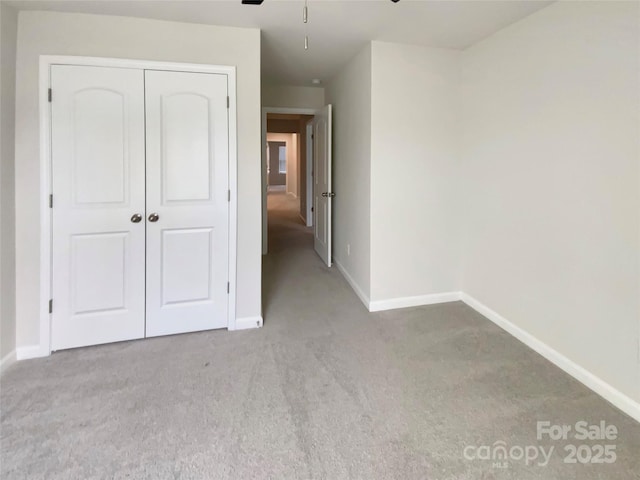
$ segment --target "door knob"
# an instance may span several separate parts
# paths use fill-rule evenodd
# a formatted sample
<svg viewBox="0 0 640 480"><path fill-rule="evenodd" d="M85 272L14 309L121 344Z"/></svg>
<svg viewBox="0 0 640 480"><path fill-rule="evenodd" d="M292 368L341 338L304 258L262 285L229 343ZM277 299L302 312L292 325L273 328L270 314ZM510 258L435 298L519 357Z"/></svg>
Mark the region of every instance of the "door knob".
<svg viewBox="0 0 640 480"><path fill-rule="evenodd" d="M324 192L320 195L322 195L322 197L331 197L331 198L335 197L336 194L332 192Z"/></svg>
<svg viewBox="0 0 640 480"><path fill-rule="evenodd" d="M131 220L132 223L137 223L141 222L142 218L142 216L141 215L136 213L137 214L132 215Z"/></svg>
<svg viewBox="0 0 640 480"><path fill-rule="evenodd" d="M149 215L148 220L151 222L157 222L159 218L159 215L157 213L153 213Z"/></svg>

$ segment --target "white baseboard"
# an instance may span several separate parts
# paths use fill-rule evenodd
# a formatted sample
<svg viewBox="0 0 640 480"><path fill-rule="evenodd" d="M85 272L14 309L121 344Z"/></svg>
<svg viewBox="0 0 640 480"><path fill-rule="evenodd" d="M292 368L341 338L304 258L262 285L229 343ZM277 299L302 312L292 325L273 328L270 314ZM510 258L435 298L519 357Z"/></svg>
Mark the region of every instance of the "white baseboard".
<svg viewBox="0 0 640 480"><path fill-rule="evenodd" d="M369 309L370 302L369 298L362 289L342 265L339 261L334 258L333 261L338 270L349 284L355 292L367 309Z"/></svg>
<svg viewBox="0 0 640 480"><path fill-rule="evenodd" d="M466 304L484 316L558 367L624 412L640 423L640 404L592 373L566 357L534 336L506 319L499 314L469 295L462 293L460 299Z"/></svg>
<svg viewBox="0 0 640 480"><path fill-rule="evenodd" d="M0 373L4 371L12 364L17 360L16 350L13 350L2 358L0 361Z"/></svg>
<svg viewBox="0 0 640 480"><path fill-rule="evenodd" d="M402 308L451 302L460 300L461 292L446 292L444 293L423 295L417 296L393 298L391 299L371 301L369 304L369 311L372 312Z"/></svg>
<svg viewBox="0 0 640 480"><path fill-rule="evenodd" d="M39 345L32 345L34 346L18 347L16 350L16 356L17 360L22 360L49 356L50 352L47 351Z"/></svg>
<svg viewBox="0 0 640 480"><path fill-rule="evenodd" d="M398 298L372 302L342 265L334 259L335 265L363 303L371 312L415 306L449 302L460 300L517 339L615 406L640 423L640 403L632 399L591 372L566 357L539 339L511 322L474 298L462 292L455 292ZM9 365L17 360L21 360L48 356L50 352L38 345L33 346L20 347L0 360L0 371L4 371ZM228 330L240 330L258 328L262 327L263 321L262 316L237 318L235 327Z"/></svg>
<svg viewBox="0 0 640 480"><path fill-rule="evenodd" d="M236 318L235 328L230 328L228 329L234 331L238 330L242 330L260 328L263 326L263 319L260 315L255 317L250 317Z"/></svg>

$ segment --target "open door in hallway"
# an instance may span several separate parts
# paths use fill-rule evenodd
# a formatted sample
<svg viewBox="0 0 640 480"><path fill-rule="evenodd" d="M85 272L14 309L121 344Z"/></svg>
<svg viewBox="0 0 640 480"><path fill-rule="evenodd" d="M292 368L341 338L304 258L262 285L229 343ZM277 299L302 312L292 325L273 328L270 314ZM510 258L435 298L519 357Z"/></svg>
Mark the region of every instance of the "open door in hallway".
<svg viewBox="0 0 640 480"><path fill-rule="evenodd" d="M336 194L332 192L331 172L332 130L332 106L327 104L315 117L313 122L314 138L314 225L314 248L329 268L332 263L331 240L332 197Z"/></svg>

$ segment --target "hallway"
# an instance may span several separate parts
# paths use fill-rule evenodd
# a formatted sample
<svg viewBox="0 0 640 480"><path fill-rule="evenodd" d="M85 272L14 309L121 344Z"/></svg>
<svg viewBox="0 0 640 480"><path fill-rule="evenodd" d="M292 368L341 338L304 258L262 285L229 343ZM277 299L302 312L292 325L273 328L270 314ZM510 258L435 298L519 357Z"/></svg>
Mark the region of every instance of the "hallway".
<svg viewBox="0 0 640 480"><path fill-rule="evenodd" d="M288 241L292 240L297 243L302 248L309 247L309 241L312 249L312 230L305 226L299 214L300 203L299 199L282 191L278 192L270 192L267 197L268 222L269 252L276 252L290 247Z"/></svg>
<svg viewBox="0 0 640 480"><path fill-rule="evenodd" d="M299 215L299 200L283 192L275 192L268 195L268 255L263 257L263 314L266 322L270 317L285 318L294 321L298 315L303 322L306 315L316 315L325 308L321 301L316 304L314 300L330 295L346 295L345 303L353 302L353 308L365 311L358 299L352 296L349 288L335 288L344 286L342 277L336 269L328 269L313 250L313 231L311 227L306 227Z"/></svg>
<svg viewBox="0 0 640 480"><path fill-rule="evenodd" d="M325 266L313 250L311 233L291 209L293 198L273 196L269 254L263 258L264 302L264 328L239 332L212 331L57 352L48 358L18 362L2 375L0 477L15 479L47 478L214 479L468 479L637 479L640 445L639 425L461 302L369 314L337 270ZM565 443L536 439L536 421L571 424L581 420L614 424L618 430L615 464L573 465L563 463ZM547 466L511 460L507 469L495 468L491 460L465 459L464 448L492 444L500 440L511 446L554 446L555 450Z"/></svg>

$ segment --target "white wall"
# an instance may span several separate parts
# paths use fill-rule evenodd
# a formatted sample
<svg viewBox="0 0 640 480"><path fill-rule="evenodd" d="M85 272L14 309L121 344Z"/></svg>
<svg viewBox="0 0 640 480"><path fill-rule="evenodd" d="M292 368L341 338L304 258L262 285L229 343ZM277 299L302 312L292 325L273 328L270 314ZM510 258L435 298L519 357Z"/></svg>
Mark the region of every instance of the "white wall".
<svg viewBox="0 0 640 480"><path fill-rule="evenodd" d="M627 395L640 402L640 377L638 353L640 318L640 193L639 108L640 104L638 2L558 2L501 31L467 50L463 56L461 155L463 163L461 177L465 202L462 290Z"/></svg>
<svg viewBox="0 0 640 480"><path fill-rule="evenodd" d="M261 135L260 124L260 30L201 25L122 17L44 12L21 12L19 16L16 103L16 169L17 317L17 347L33 346L39 344L39 305L48 299L39 298L39 210L45 199L41 198L39 188L38 67L39 56L43 54L97 56L226 65L237 66L238 134L238 208L237 317L256 317L261 315L260 178Z"/></svg>
<svg viewBox="0 0 640 480"><path fill-rule="evenodd" d="M272 85L264 85L262 88L262 106L267 107L310 108L319 109L325 105L325 89L322 87L306 87L294 86Z"/></svg>
<svg viewBox="0 0 640 480"><path fill-rule="evenodd" d="M371 187L370 183L371 171L371 46L369 45L349 62L326 86L326 102L333 104L333 191L337 194L333 201L333 258L349 277L365 303L370 295L371 258L370 254L371 232ZM347 244L351 246L350 255L347 254Z"/></svg>
<svg viewBox="0 0 640 480"><path fill-rule="evenodd" d="M0 365L7 365L13 358L16 337L15 312L15 215L14 176L15 92L15 77L17 26L17 11L1 3L0 8L0 32L1 40L0 61L1 65L0 82L0 361Z"/></svg>
<svg viewBox="0 0 640 480"><path fill-rule="evenodd" d="M456 169L457 165L457 102L460 53L456 51L382 42L372 42L371 169L371 301L382 301L457 291L459 287L457 213Z"/></svg>

